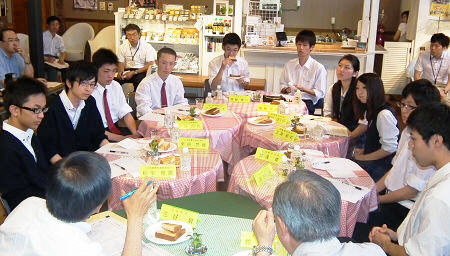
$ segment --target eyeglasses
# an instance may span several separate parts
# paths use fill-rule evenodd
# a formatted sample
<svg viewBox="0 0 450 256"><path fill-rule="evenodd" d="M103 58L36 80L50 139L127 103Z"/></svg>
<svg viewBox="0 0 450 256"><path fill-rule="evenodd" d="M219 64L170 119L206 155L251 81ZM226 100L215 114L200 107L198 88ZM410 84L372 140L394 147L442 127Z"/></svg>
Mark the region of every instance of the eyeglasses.
<svg viewBox="0 0 450 256"><path fill-rule="evenodd" d="M412 111L416 109L417 107L418 106L413 106L400 102L398 102L397 105L398 107L403 108L406 110L410 110Z"/></svg>
<svg viewBox="0 0 450 256"><path fill-rule="evenodd" d="M23 106L16 106L18 107L22 109L23 109L33 112L35 114L45 113L47 112L49 108L48 107L42 108L31 108Z"/></svg>
<svg viewBox="0 0 450 256"><path fill-rule="evenodd" d="M81 82L80 81L79 85L85 88L89 88L96 89L97 87L97 83L92 83L84 82L85 81Z"/></svg>

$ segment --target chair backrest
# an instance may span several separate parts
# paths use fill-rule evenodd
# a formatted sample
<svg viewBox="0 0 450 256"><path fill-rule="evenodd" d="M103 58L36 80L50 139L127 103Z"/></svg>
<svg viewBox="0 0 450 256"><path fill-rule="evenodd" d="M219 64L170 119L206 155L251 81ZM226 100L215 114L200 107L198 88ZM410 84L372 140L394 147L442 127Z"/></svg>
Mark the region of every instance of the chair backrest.
<svg viewBox="0 0 450 256"><path fill-rule="evenodd" d="M92 60L92 56L98 49L103 48L109 49L113 51L114 52L116 51L115 46L115 26L109 26L104 28L96 35L94 39L90 40L88 40L88 42L90 49L90 56Z"/></svg>
<svg viewBox="0 0 450 256"><path fill-rule="evenodd" d="M90 24L86 23L77 23L70 27L63 35L63 39L66 50L67 55L66 59L69 61L76 61L84 59L84 54L85 46L88 40L92 40L95 34L94 30Z"/></svg>
<svg viewBox="0 0 450 256"><path fill-rule="evenodd" d="M25 52L25 53L29 55L29 36L27 34L17 33L17 36L19 40L21 47Z"/></svg>

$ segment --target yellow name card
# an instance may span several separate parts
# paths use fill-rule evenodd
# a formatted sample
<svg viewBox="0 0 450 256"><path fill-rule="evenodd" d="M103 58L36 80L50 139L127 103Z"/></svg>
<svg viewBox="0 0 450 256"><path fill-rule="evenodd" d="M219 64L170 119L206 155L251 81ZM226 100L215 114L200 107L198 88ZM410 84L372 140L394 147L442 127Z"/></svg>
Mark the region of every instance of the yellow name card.
<svg viewBox="0 0 450 256"><path fill-rule="evenodd" d="M251 102L250 97L251 96L239 95L229 95L229 102L234 103L249 103Z"/></svg>
<svg viewBox="0 0 450 256"><path fill-rule="evenodd" d="M213 108L217 108L222 112L227 112L227 105L225 104L214 104L207 103L203 104L203 110L205 110L205 111Z"/></svg>
<svg viewBox="0 0 450 256"><path fill-rule="evenodd" d="M278 105L266 104L258 104L257 107L257 111L266 112L277 112L278 110Z"/></svg>
<svg viewBox="0 0 450 256"><path fill-rule="evenodd" d="M257 186L259 186L263 185L266 181L272 179L275 174L275 173L271 164L268 164L266 165L252 175L251 180L252 178L255 182Z"/></svg>
<svg viewBox="0 0 450 256"><path fill-rule="evenodd" d="M172 220L181 221L187 223L193 227L194 229L196 225L198 220L199 214L200 213L196 212L177 207L165 204L162 204L160 215L160 219L163 220Z"/></svg>
<svg viewBox="0 0 450 256"><path fill-rule="evenodd" d="M273 132L273 137L284 141L291 142L299 141L299 139L298 134L292 131L285 129L281 127L276 127L274 133Z"/></svg>
<svg viewBox="0 0 450 256"><path fill-rule="evenodd" d="M172 164L170 165L145 165L140 167L140 178L151 177L157 179L165 180L170 179L175 179L176 177L176 166Z"/></svg>
<svg viewBox="0 0 450 256"><path fill-rule="evenodd" d="M272 163L276 164L280 164L282 161L282 157L284 154L273 151L258 147L255 154L255 158L258 159L266 161Z"/></svg>
<svg viewBox="0 0 450 256"><path fill-rule="evenodd" d="M241 236L240 247L242 248L249 249L253 249L253 247L258 245L258 243L255 236L253 232L249 232L243 231L242 233L241 231ZM275 238L272 247L274 250L274 254L272 255L282 256L286 256L289 254L288 253L281 243L277 235L275 235Z"/></svg>
<svg viewBox="0 0 450 256"><path fill-rule="evenodd" d="M289 124L291 123L290 118L289 116L275 113L272 112L271 114L270 112L268 116L272 119L275 120L277 124Z"/></svg>
<svg viewBox="0 0 450 256"><path fill-rule="evenodd" d="M209 139L190 138L186 138L180 137L179 140L178 148L181 149L186 147L190 149L201 149L208 150L209 148Z"/></svg>
<svg viewBox="0 0 450 256"><path fill-rule="evenodd" d="M194 120L192 121L176 121L177 125L178 123L178 128L181 130L203 130L203 122L201 121Z"/></svg>

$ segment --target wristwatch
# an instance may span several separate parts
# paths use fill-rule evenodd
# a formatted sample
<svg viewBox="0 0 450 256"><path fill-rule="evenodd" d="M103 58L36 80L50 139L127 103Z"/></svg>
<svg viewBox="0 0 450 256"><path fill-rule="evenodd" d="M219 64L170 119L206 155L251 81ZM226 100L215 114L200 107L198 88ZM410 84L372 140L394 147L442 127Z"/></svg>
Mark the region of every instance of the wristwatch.
<svg viewBox="0 0 450 256"><path fill-rule="evenodd" d="M264 246L258 245L259 246L255 246L253 249L252 255L255 256L260 252L266 252L270 254L268 255L272 255L273 251L273 249L272 248L268 246Z"/></svg>

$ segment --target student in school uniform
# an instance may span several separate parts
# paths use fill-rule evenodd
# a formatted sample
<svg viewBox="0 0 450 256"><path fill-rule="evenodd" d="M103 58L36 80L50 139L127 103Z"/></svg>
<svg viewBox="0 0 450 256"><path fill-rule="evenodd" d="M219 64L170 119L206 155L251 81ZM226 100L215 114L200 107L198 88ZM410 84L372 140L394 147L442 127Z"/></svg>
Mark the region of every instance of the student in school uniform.
<svg viewBox="0 0 450 256"><path fill-rule="evenodd" d="M60 27L61 21L57 16L51 16L47 18L47 26L48 30L44 31L43 34L44 61L51 63L56 62L59 64L65 64L66 52L63 39L58 33ZM45 64L46 79L49 81L57 81L58 69L55 68L49 65Z"/></svg>
<svg viewBox="0 0 450 256"><path fill-rule="evenodd" d="M208 66L208 73L211 90L216 90L218 85L220 85L223 92L234 91L243 91L248 85L250 81L248 65L247 61L237 55L240 49L242 43L240 37L235 33L229 33L224 36L222 46L224 54L216 57L212 60L210 62Z"/></svg>
<svg viewBox="0 0 450 256"><path fill-rule="evenodd" d="M428 167L424 168L419 166L413 157L408 145L411 137L411 130L407 126L401 133L398 149L392 161L392 167L376 184L378 194L378 200L380 204L378 210L370 213L368 223L357 223L352 237L359 242L368 241L368 234L373 226L381 226L384 224L395 230L397 229L412 207L423 189L424 189L429 178L436 170L432 167ZM425 79L421 79L410 83L402 90L402 99L400 103L402 121L406 124L409 115L418 107L424 104L435 103L440 103L440 94L438 89Z"/></svg>
<svg viewBox="0 0 450 256"><path fill-rule="evenodd" d="M153 110L180 104L187 104L188 102L186 98L184 98L184 88L180 79L172 74L171 73L176 63L176 52L170 48L164 47L158 51L157 56L156 64L158 68L156 72L142 80L137 89L135 98L137 106L137 115L141 116Z"/></svg>
<svg viewBox="0 0 450 256"><path fill-rule="evenodd" d="M367 127L365 144L363 149L355 149L354 159L365 169L376 183L392 166L391 162L398 146L398 142L399 130L397 126L397 120L393 111L385 101L383 84L381 79L376 73L366 73L358 77L356 89L356 97L353 104L355 115L359 121L359 125Z"/></svg>
<svg viewBox="0 0 450 256"><path fill-rule="evenodd" d="M92 60L98 71L97 87L93 91L92 95L95 99L98 110L102 119L103 125L105 128L105 133L109 141L120 141L127 137L139 137L137 131L136 122L131 114L132 110L126 101L121 85L113 79L117 70L118 58L111 50L102 48L93 54ZM126 127L121 127L117 124L122 120Z"/></svg>
<svg viewBox="0 0 450 256"><path fill-rule="evenodd" d="M316 42L316 37L313 31L307 30L303 30L298 33L295 40L297 49L298 57L289 61L285 64L284 69L280 77L280 84L282 93L294 94L298 90L302 92L302 99L305 103L308 109L309 114L314 114L315 106L322 101L325 95L327 87L326 84L326 71L323 65L318 62L310 56L311 51L313 50Z"/></svg>
<svg viewBox="0 0 450 256"><path fill-rule="evenodd" d="M75 151L94 151L109 142L106 138L105 131L101 117L97 108L95 100L91 95L97 84L97 69L93 64L85 62L79 62L72 65L67 71L65 88L49 107L48 112L42 121L37 131L38 136L42 143L48 160L54 164L62 158Z"/></svg>
<svg viewBox="0 0 450 256"><path fill-rule="evenodd" d="M46 102L46 95L47 91L45 85L39 81L28 78L20 78L8 85L4 93L4 105L10 117L3 122L3 130L0 130L0 191L2 198L6 200L12 210L21 202L28 197L33 196L45 198L48 163L39 140L34 133L44 117L44 113L47 111Z"/></svg>

